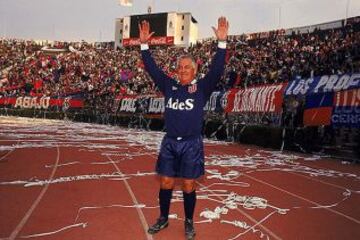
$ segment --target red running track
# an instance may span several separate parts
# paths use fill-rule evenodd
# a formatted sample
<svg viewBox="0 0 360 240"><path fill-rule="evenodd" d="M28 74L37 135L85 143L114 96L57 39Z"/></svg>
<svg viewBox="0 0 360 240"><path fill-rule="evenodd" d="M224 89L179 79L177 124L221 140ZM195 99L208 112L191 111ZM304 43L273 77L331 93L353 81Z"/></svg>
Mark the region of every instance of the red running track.
<svg viewBox="0 0 360 240"><path fill-rule="evenodd" d="M60 121L5 117L0 117L0 240L9 239L51 239L152 240L173 240L184 239L182 196L180 185L176 187L170 212L171 218L169 227L153 236L146 234L147 227L154 222L158 215L157 196L159 183L154 168L162 133L132 130L115 127ZM198 198L195 217L196 239L360 239L360 170L359 165L308 155L302 155L295 153L274 151L251 146L216 142L205 140L207 174L198 181Z"/></svg>

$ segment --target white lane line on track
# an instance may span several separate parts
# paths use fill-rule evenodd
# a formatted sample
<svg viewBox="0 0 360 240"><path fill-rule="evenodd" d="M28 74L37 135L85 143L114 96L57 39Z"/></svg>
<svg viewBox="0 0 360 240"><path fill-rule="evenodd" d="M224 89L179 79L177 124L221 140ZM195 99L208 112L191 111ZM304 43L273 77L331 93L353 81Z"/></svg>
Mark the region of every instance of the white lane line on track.
<svg viewBox="0 0 360 240"><path fill-rule="evenodd" d="M13 152L15 149L11 149L13 150L8 151L5 155L0 158L0 162Z"/></svg>
<svg viewBox="0 0 360 240"><path fill-rule="evenodd" d="M352 192L360 192L357 190L353 190L340 185L335 184L331 183L318 179L304 175L298 173L292 172L287 172L289 171L285 172L288 173L305 178L310 180L313 181L319 182L326 185L332 186L332 187L344 190L348 190Z"/></svg>
<svg viewBox="0 0 360 240"><path fill-rule="evenodd" d="M344 190L349 190L352 192L358 192L360 191L347 188L343 186L327 182L326 182L322 180L307 176L300 173L292 172L288 171L284 171L282 172L287 173L303 177L313 181L316 181L324 184L327 185ZM339 171L338 169L330 168L326 167L326 168L318 166L312 166L305 163L304 162L303 166L319 170L335 171ZM300 158L304 158L307 156L300 156ZM213 150L209 150L212 151L217 152L219 151ZM284 153L286 154L285 150ZM325 161L327 159L326 157ZM287 153L290 154L292 153ZM236 154L235 152L234 154Z"/></svg>
<svg viewBox="0 0 360 240"><path fill-rule="evenodd" d="M144 230L146 237L147 240L153 240L153 237L147 231L149 227L146 220L144 215L141 209L137 207L136 209ZM133 203L137 206L139 205L138 201L129 184L127 180L125 179L121 181L123 181L126 187L128 192L132 199ZM119 173L121 173L120 169L118 167L112 159L112 158L107 155L106 156L111 162L115 168Z"/></svg>
<svg viewBox="0 0 360 240"><path fill-rule="evenodd" d="M255 225L260 227L265 230L268 234L272 236L275 239L279 240L283 239L281 238L274 233L269 229L263 225L262 226L261 222L260 222L253 218L249 215L240 209L236 208L236 211L240 212L242 214L252 221ZM203 187L204 187L210 191L211 193L216 194L215 192L210 189L206 188L208 187L204 185L197 181L196 181L197 183ZM156 161L156 157L154 155L148 154L147 155L155 159ZM225 200L225 199L219 196L217 198L222 201Z"/></svg>
<svg viewBox="0 0 360 240"><path fill-rule="evenodd" d="M281 188L266 182L258 179L247 174L243 173L241 174L255 181L271 187L294 197L300 199L309 203L313 204L318 207L322 207L323 205L311 200L293 193ZM354 218L336 210L334 210L330 208L321 208L328 211L341 216L345 218L358 224L360 224L360 220ZM211 150L211 151L216 153L219 154L220 152L215 150ZM226 167L224 167L230 169L232 168Z"/></svg>
<svg viewBox="0 0 360 240"><path fill-rule="evenodd" d="M245 212L238 208L235 209L235 210L240 213L242 214L252 221L252 222L256 224L249 229L253 229L256 226L258 226L265 230L269 235L275 239L280 240L282 239L269 229L263 225L260 223L262 223L264 219L259 221L258 221L249 215ZM214 194L216 195L218 195L206 186L197 181L196 181L198 184L204 188L209 189L207 190ZM220 200L222 201L225 200L225 199L219 196L214 196L216 197ZM243 232L243 234L244 234L250 230L246 230L248 231Z"/></svg>
<svg viewBox="0 0 360 240"><path fill-rule="evenodd" d="M318 207L321 207L324 206L314 201L308 199L304 197L298 195L294 193L288 191L279 187L273 185L264 181L260 180L256 178L243 173L242 175L247 177L255 181L271 187L287 194L297 198L305 201L309 203L313 204ZM323 209L331 212L346 218L351 221L356 222L354 223L360 224L360 220L358 220L354 218L331 208L321 208Z"/></svg>
<svg viewBox="0 0 360 240"><path fill-rule="evenodd" d="M0 158L0 162L4 159L14 151L15 151L16 147L12 149L3 156ZM19 142L18 140L15 146L16 146L20 143Z"/></svg>
<svg viewBox="0 0 360 240"><path fill-rule="evenodd" d="M40 202L47 190L50 185L48 182L43 188L37 198L27 212L20 222L13 231L8 239L11 240L15 240L19 233L26 223L37 206ZM55 146L57 147L57 156L56 160L55 165L49 178L49 183L53 178L57 169L57 166L59 162L60 155L60 151L59 146Z"/></svg>

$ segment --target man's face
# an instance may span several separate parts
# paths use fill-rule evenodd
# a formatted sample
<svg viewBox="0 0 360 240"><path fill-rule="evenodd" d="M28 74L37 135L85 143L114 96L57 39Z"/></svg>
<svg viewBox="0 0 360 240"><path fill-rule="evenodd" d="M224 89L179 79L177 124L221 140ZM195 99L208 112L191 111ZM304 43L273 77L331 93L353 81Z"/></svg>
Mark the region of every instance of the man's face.
<svg viewBox="0 0 360 240"><path fill-rule="evenodd" d="M181 58L178 64L177 69L177 75L181 84L184 85L188 84L194 79L197 72L197 70L196 66L194 66L191 58Z"/></svg>

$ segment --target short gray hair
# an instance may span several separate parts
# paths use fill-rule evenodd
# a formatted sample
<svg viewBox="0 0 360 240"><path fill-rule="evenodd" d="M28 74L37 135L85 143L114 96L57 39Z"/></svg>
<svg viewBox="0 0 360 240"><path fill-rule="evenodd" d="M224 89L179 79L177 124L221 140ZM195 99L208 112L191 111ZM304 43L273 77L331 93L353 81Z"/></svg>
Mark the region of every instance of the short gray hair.
<svg viewBox="0 0 360 240"><path fill-rule="evenodd" d="M182 55L177 58L177 62L176 67L180 66L179 65L180 60L185 59L190 59L194 68L196 68L196 62L193 56L189 54L185 54L183 55Z"/></svg>

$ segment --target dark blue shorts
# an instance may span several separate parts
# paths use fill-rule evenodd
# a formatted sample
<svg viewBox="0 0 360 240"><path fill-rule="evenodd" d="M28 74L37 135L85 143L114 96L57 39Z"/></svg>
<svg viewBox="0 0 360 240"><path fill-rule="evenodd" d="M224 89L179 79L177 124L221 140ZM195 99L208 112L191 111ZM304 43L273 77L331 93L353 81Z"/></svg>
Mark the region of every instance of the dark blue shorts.
<svg viewBox="0 0 360 240"><path fill-rule="evenodd" d="M204 158L203 141L202 136L191 137L182 139L178 139L166 136L162 139L161 147L156 166L156 171L159 175L171 177L177 177L191 179L195 179L203 175L204 175Z"/></svg>

